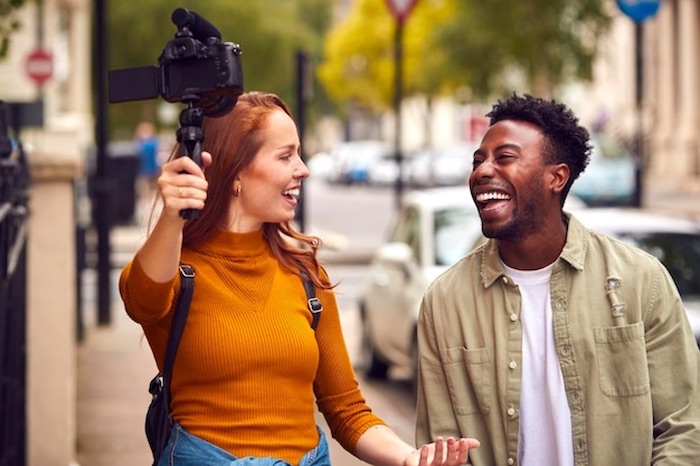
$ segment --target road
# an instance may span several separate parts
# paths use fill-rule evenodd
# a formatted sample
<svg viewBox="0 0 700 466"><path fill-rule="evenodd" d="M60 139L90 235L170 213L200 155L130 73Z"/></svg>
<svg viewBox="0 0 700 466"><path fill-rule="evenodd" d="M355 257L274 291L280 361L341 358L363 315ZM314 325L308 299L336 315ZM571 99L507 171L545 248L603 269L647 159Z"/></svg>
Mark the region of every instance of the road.
<svg viewBox="0 0 700 466"><path fill-rule="evenodd" d="M304 185L306 231L312 234L317 234L327 240L328 246L358 250L372 249L381 243L386 234L394 215L395 199L392 190L359 186L330 185L321 180L307 180Z"/></svg>

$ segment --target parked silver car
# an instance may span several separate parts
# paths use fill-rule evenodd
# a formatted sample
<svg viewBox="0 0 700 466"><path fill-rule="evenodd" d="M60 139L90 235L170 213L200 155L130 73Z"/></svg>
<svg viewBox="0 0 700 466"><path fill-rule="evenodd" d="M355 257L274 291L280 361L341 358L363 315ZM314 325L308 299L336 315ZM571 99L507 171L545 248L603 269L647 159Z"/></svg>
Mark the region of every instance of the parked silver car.
<svg viewBox="0 0 700 466"><path fill-rule="evenodd" d="M400 372L397 377L412 377L414 372L415 326L419 304L423 294L429 283L464 255L481 234L480 219L467 187L450 187L410 192L405 195L402 209L398 214L386 243L379 247L373 259L367 280L362 289L359 304L363 325L362 358L366 375L375 378L385 378L391 365Z"/></svg>
<svg viewBox="0 0 700 466"><path fill-rule="evenodd" d="M392 378L411 380L415 377L416 349L416 321L421 299L426 288L436 277L457 261L482 240L480 220L468 189L464 188L439 188L409 194L386 243L379 247L372 261L368 277L359 297L359 306L363 324L362 369L370 378L385 378L392 371ZM646 213L632 209L586 208L581 200L570 194L564 209L573 212L586 225L595 230L607 233L656 255L666 266L675 280L685 304L692 327L700 347L700 224L691 221Z"/></svg>
<svg viewBox="0 0 700 466"><path fill-rule="evenodd" d="M621 206L630 205L633 199L636 187L635 183L636 163L632 155L619 145L603 138L594 138L590 162L585 170L571 187L571 193L575 195L591 206Z"/></svg>
<svg viewBox="0 0 700 466"><path fill-rule="evenodd" d="M474 144L462 143L423 151L414 156L410 162L407 169L408 183L412 186L419 187L456 186L466 185L472 168L473 154L476 149Z"/></svg>

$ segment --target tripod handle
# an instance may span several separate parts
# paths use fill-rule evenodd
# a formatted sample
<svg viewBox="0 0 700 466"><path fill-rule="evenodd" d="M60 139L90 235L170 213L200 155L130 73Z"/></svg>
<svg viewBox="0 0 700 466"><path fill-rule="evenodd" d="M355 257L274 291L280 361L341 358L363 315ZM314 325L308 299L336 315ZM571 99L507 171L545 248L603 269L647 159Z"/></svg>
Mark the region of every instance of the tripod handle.
<svg viewBox="0 0 700 466"><path fill-rule="evenodd" d="M180 156L187 156L197 163L200 167L202 166L201 149L201 140L194 139L185 140L180 143ZM196 209L188 208L180 211L181 218L188 220L198 218L200 211ZM202 132L200 128L198 132Z"/></svg>

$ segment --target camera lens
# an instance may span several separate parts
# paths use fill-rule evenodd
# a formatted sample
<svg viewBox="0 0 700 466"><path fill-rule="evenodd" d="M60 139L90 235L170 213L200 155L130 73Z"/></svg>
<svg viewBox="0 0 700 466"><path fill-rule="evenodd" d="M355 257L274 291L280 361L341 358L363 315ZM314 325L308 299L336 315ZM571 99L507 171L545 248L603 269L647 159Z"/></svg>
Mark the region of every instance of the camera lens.
<svg viewBox="0 0 700 466"><path fill-rule="evenodd" d="M205 115L211 117L219 117L228 113L235 105L237 101L237 96L213 96L204 94L199 103Z"/></svg>

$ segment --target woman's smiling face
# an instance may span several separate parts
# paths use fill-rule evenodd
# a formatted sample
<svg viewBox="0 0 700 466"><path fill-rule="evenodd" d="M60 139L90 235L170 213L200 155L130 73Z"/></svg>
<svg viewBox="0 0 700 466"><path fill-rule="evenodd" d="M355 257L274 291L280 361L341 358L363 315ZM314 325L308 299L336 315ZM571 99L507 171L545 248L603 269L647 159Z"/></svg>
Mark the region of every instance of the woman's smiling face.
<svg viewBox="0 0 700 466"><path fill-rule="evenodd" d="M301 157L301 151L297 128L291 117L281 110L275 110L267 116L264 126L257 135L264 141L249 166L242 170L234 182L233 191L234 196L229 221L229 228L234 231L243 232L259 230L263 223L277 223L291 221L294 217L302 180L308 177L309 172Z"/></svg>

